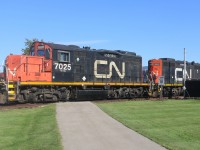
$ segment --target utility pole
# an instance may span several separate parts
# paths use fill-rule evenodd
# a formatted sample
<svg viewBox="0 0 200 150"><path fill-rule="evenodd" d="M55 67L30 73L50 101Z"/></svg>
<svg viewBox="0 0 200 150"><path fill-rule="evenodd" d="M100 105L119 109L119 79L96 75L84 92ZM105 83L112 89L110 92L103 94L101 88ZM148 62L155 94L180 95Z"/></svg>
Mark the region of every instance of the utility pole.
<svg viewBox="0 0 200 150"><path fill-rule="evenodd" d="M186 92L186 88L185 84L186 80L186 49L184 47L184 72L183 73L184 77L182 78L184 78L183 83L184 97L185 100Z"/></svg>

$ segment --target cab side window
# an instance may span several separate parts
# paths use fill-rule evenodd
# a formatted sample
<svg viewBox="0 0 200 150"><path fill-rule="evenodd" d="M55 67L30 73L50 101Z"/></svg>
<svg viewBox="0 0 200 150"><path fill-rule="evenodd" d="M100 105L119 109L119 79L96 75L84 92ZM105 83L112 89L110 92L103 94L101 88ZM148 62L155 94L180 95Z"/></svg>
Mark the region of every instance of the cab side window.
<svg viewBox="0 0 200 150"><path fill-rule="evenodd" d="M70 62L70 52L64 51L58 51L58 61L63 62Z"/></svg>
<svg viewBox="0 0 200 150"><path fill-rule="evenodd" d="M46 49L45 52L45 57L46 59L50 59L50 49Z"/></svg>

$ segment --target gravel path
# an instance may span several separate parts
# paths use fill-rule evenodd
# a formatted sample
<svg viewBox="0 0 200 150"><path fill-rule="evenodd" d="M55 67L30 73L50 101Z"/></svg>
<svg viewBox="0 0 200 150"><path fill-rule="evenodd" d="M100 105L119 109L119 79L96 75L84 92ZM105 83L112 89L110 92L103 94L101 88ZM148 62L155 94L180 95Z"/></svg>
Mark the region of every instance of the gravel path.
<svg viewBox="0 0 200 150"><path fill-rule="evenodd" d="M70 102L68 103L57 103L57 120L62 139L64 150L163 150L166 149L148 139L133 131L123 125L117 121L110 117L102 111L94 104L90 102Z"/></svg>

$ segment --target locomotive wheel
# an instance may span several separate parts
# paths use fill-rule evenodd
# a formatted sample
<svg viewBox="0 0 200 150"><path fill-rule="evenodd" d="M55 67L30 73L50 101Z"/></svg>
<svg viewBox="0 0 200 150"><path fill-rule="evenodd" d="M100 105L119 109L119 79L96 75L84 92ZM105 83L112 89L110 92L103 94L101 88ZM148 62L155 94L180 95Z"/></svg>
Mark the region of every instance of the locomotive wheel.
<svg viewBox="0 0 200 150"><path fill-rule="evenodd" d="M135 98L135 94L134 90L128 90L130 91L126 92L125 97L126 98L130 99L134 99Z"/></svg>
<svg viewBox="0 0 200 150"><path fill-rule="evenodd" d="M172 96L177 97L179 94L178 90L175 88L173 89L172 90Z"/></svg>
<svg viewBox="0 0 200 150"><path fill-rule="evenodd" d="M70 91L68 91L66 98L67 102L69 100L70 96Z"/></svg>
<svg viewBox="0 0 200 150"><path fill-rule="evenodd" d="M130 92L127 96L127 98L132 99L136 98L135 97L135 95L131 93Z"/></svg>
<svg viewBox="0 0 200 150"><path fill-rule="evenodd" d="M119 98L119 96L118 92L115 91L114 93L114 97L115 99Z"/></svg>
<svg viewBox="0 0 200 150"><path fill-rule="evenodd" d="M64 101L66 102L69 101L70 97L70 91L68 90L67 89L66 94L63 100Z"/></svg>
<svg viewBox="0 0 200 150"><path fill-rule="evenodd" d="M36 94L33 98L33 103L35 103L39 102L38 94L37 96Z"/></svg>
<svg viewBox="0 0 200 150"><path fill-rule="evenodd" d="M155 91L152 93L152 97L156 98L157 96L158 98L158 93L159 92Z"/></svg>
<svg viewBox="0 0 200 150"><path fill-rule="evenodd" d="M8 103L7 98L7 92L2 92L4 93L0 93L0 104L7 104Z"/></svg>
<svg viewBox="0 0 200 150"><path fill-rule="evenodd" d="M58 101L58 97L55 95L53 95L52 100L52 101L57 102Z"/></svg>
<svg viewBox="0 0 200 150"><path fill-rule="evenodd" d="M24 95L20 94L20 96L19 94L17 98L19 103L24 103L25 102Z"/></svg>

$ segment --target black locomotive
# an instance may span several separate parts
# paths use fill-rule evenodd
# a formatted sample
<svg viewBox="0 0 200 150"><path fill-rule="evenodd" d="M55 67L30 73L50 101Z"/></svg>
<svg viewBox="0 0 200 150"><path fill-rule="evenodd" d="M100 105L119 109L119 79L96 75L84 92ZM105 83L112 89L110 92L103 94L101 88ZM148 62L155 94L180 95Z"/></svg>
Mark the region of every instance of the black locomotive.
<svg viewBox="0 0 200 150"><path fill-rule="evenodd" d="M200 75L199 68L200 70L200 65L199 63L191 62L186 62L186 70L184 74L184 61L176 61L175 59L169 58L161 58L159 59L155 59L149 60L149 69L148 67L150 83L152 85L151 87L151 91L153 91L153 94L155 98L159 93L158 94L159 86L159 78L162 77L164 78L165 83L163 91L164 95L167 96L171 95L174 96L178 96L183 95L184 77L185 74L186 80L196 79L200 79Z"/></svg>
<svg viewBox="0 0 200 150"><path fill-rule="evenodd" d="M70 91L73 99L99 99L114 98L120 98L135 96L141 96L144 91L143 91L142 87L133 87L133 83L142 83L142 57L136 55L136 53L118 50L112 51L103 49L97 50L86 47L81 48L77 46L72 45L66 46L55 44L48 44L53 50L53 57L52 78L52 82L72 82ZM65 70L63 66L67 66Z"/></svg>

